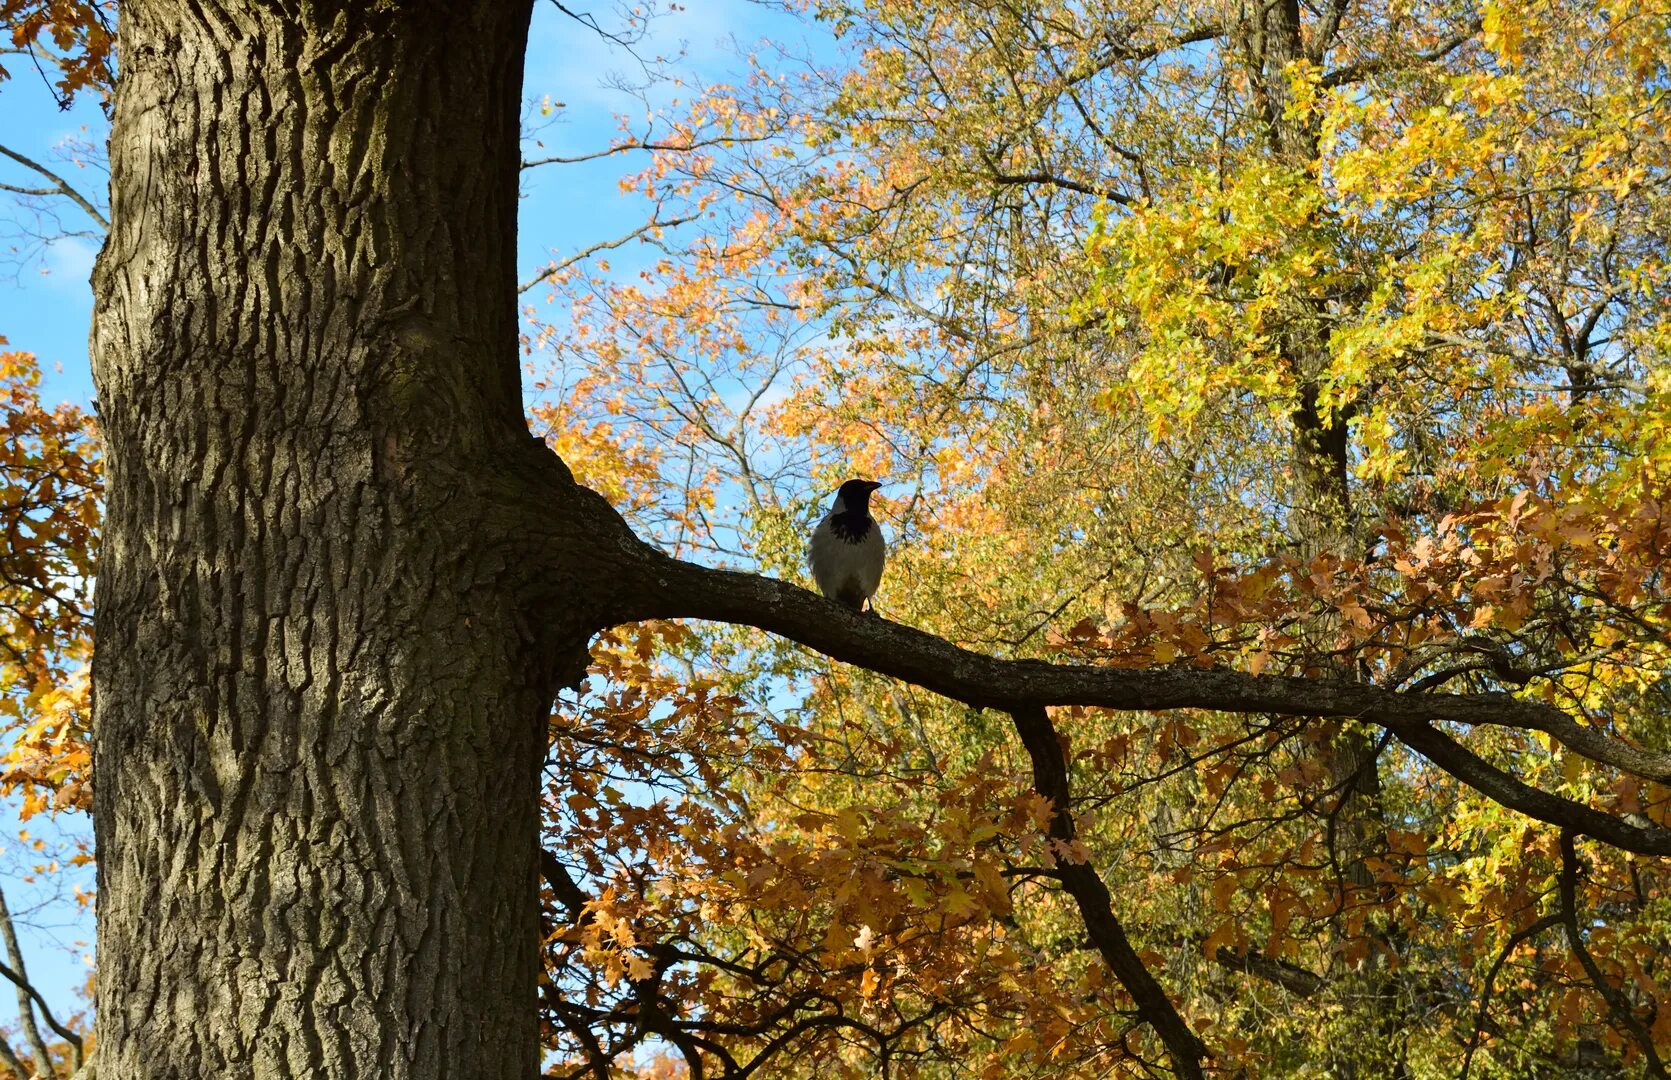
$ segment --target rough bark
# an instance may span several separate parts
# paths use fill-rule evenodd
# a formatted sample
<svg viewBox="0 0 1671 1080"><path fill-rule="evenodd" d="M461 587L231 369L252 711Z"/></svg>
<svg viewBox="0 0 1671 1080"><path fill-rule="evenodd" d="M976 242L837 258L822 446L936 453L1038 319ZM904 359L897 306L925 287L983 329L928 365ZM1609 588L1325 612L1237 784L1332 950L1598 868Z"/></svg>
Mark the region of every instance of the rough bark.
<svg viewBox="0 0 1671 1080"><path fill-rule="evenodd" d="M1473 756L1434 724L1444 720L1562 729L1559 714L1502 696L1401 695L1362 685L1201 671L1130 672L992 660L905 627L854 614L785 583L678 563L647 548L526 431L519 395L514 264L520 76L529 0L412 0L406 3L125 0L112 146L112 232L95 274L94 358L109 491L96 623L95 819L100 879L99 1072L109 1077L528 1078L537 1070L538 769L554 689L580 676L590 633L632 618L693 616L756 625L848 661L1018 716L1018 732L1049 753L1027 721L1050 703L1141 709L1193 707L1365 718L1506 805L1637 852L1671 852L1671 830L1644 829L1532 789ZM1098 882L1069 875L1086 910L1106 919L1104 945L1186 1069L1200 1047L1135 960ZM1640 752L1587 735L1607 755Z"/></svg>
<svg viewBox="0 0 1671 1080"><path fill-rule="evenodd" d="M99 849L98 1036L102 1074L114 1077L517 1077L536 1072L537 779L551 697L599 620L578 583L596 570L531 556L551 539L533 492L562 486L561 467L528 436L519 397L514 265L520 81L530 0L391 4L131 1L123 5L111 152L113 228L95 275L94 363L110 490L97 611L96 831Z"/></svg>

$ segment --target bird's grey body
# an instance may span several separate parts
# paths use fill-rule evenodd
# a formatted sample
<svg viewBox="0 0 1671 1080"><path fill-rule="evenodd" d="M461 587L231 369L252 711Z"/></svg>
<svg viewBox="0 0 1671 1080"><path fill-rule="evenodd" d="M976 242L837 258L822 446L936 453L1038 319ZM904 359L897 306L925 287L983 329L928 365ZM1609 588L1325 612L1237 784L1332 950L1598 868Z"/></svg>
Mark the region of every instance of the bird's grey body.
<svg viewBox="0 0 1671 1080"><path fill-rule="evenodd" d="M869 514L869 494L879 486L869 481L853 480L841 485L830 510L814 530L809 544L808 561L814 580L824 595L859 611L878 589L886 559L886 544L879 524Z"/></svg>

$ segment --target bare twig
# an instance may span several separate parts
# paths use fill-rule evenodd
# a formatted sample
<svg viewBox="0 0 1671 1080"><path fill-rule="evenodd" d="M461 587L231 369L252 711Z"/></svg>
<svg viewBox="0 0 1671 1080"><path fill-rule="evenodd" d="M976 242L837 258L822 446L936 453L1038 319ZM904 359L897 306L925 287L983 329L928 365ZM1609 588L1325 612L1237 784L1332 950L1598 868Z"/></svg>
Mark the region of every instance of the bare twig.
<svg viewBox="0 0 1671 1080"><path fill-rule="evenodd" d="M599 252L618 248L652 231L677 226L697 219L697 215L693 214L665 220L654 219L615 239L594 244L559 262L551 264L533 278L518 287L518 293L525 293L577 263Z"/></svg>
<svg viewBox="0 0 1671 1080"><path fill-rule="evenodd" d="M57 173L38 162L0 143L0 154L8 157L52 182L53 186L48 189L26 189L9 185L0 185L5 190L28 195L61 195L71 200L100 226L101 230L108 232L110 223L94 204Z"/></svg>

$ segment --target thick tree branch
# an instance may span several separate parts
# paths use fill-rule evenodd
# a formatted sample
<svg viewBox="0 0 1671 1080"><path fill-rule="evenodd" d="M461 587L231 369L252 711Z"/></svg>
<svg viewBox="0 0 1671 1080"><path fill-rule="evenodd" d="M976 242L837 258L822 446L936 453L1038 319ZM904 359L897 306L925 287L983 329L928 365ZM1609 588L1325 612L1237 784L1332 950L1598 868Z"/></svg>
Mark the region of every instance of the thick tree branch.
<svg viewBox="0 0 1671 1080"><path fill-rule="evenodd" d="M1316 993L1327 983L1323 977L1283 960L1270 958L1255 951L1241 954L1221 945L1214 955L1215 961L1224 967L1257 977L1280 986L1297 997L1306 998Z"/></svg>
<svg viewBox="0 0 1671 1080"><path fill-rule="evenodd" d="M1497 975L1510 956L1521 943L1548 929L1561 924L1560 914L1550 913L1511 935L1489 969L1483 981L1474 1026L1464 1058L1459 1080L1468 1080L1472 1062L1488 1023L1490 1003Z"/></svg>
<svg viewBox="0 0 1671 1080"><path fill-rule="evenodd" d="M18 1077L24 1077L29 1075L31 1070L24 1065L4 1037L0 1037L0 1065L8 1069Z"/></svg>
<svg viewBox="0 0 1671 1080"><path fill-rule="evenodd" d="M1246 713L1352 718L1378 725L1448 773L1510 809L1639 854L1671 855L1671 829L1638 827L1587 806L1535 789L1479 757L1434 725L1444 723L1487 724L1568 734L1569 720L1550 707L1504 694L1411 694L1365 684L1286 676L1255 676L1236 671L1189 669L1131 670L994 658L968 651L932 635L877 617L850 612L786 581L702 567L650 553L648 590L627 590L620 619L695 618L749 625L788 638L833 658L921 686L972 706L1013 711L1046 705L1079 705L1138 711L1197 708Z"/></svg>
<svg viewBox="0 0 1671 1080"><path fill-rule="evenodd" d="M0 936L11 965L0 964L0 973L14 984L23 1032L35 1059L35 1068L39 1075L48 1078L57 1076L51 1058L37 1025L32 1004L38 1004L49 1025L75 1047L78 1066L80 1062L80 1040L64 1030L54 1021L44 1000L28 979L24 960L4 893L0 890Z"/></svg>
<svg viewBox="0 0 1671 1080"><path fill-rule="evenodd" d="M588 920L586 908L589 899L574 881L556 855L543 847L540 852L541 860L541 876L553 892L557 900L568 910L571 920L577 925Z"/></svg>
<svg viewBox="0 0 1671 1080"><path fill-rule="evenodd" d="M75 1063L78 1068L84 1062L84 1047L82 1038L72 1030L61 1024L55 1017L44 998L29 980L5 963L0 963L0 975L13 983L16 988L34 1001L47 1025L72 1048Z"/></svg>
<svg viewBox="0 0 1671 1080"><path fill-rule="evenodd" d="M1592 837L1627 851L1650 855L1671 855L1671 830L1655 827L1641 828L1584 805L1554 796L1528 785L1477 756L1425 720L1403 721L1388 719L1375 721L1394 733L1399 740L1459 780L1502 805L1540 821ZM1450 700L1466 700L1461 695Z"/></svg>

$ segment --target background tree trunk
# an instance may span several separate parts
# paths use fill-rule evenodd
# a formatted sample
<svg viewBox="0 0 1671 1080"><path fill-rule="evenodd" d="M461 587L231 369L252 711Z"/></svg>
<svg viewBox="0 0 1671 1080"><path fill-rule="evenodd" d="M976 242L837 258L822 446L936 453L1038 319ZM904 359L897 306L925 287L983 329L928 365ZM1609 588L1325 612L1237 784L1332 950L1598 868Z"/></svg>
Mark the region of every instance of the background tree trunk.
<svg viewBox="0 0 1671 1080"><path fill-rule="evenodd" d="M1299 556L1308 561L1327 556L1347 563L1365 557L1350 484L1350 423L1359 404L1352 400L1330 411L1321 405L1323 386L1331 361L1327 340L1329 323L1322 302L1302 296L1294 300L1293 328L1283 335L1282 347L1298 393L1290 414L1291 530ZM1321 166L1321 132L1318 113L1292 113L1292 65L1304 60L1316 65L1327 55L1343 6L1336 8L1333 20L1322 20L1308 49L1297 0L1277 0L1250 20L1245 44L1255 96L1263 114L1271 156L1289 169L1312 172ZM1342 726L1323 749L1334 795L1325 809L1326 834L1341 889L1342 910L1362 904L1375 886L1368 859L1382 851L1386 830L1376 741L1365 727ZM1373 954L1359 971L1342 950L1334 959L1335 977L1354 985L1343 996L1361 1001L1385 1038L1345 1047L1330 1067L1337 1076L1398 1075L1402 1017L1398 1010L1396 977ZM1307 629L1320 653L1335 648L1342 627L1338 617L1313 619ZM1360 677L1354 660L1341 660L1326 669L1330 680L1353 681ZM1388 944L1386 935L1372 927L1368 932Z"/></svg>
<svg viewBox="0 0 1671 1080"><path fill-rule="evenodd" d="M514 478L562 469L527 433L519 400L514 264L520 82L530 0L390 4L124 1L111 154L113 229L97 269L93 353L108 464L109 507L99 582L95 679L99 921L98 1040L101 1075L112 1077L529 1077L537 1071L537 781L552 694L596 621L578 604L529 612L567 584L530 581L534 535L518 525Z"/></svg>

